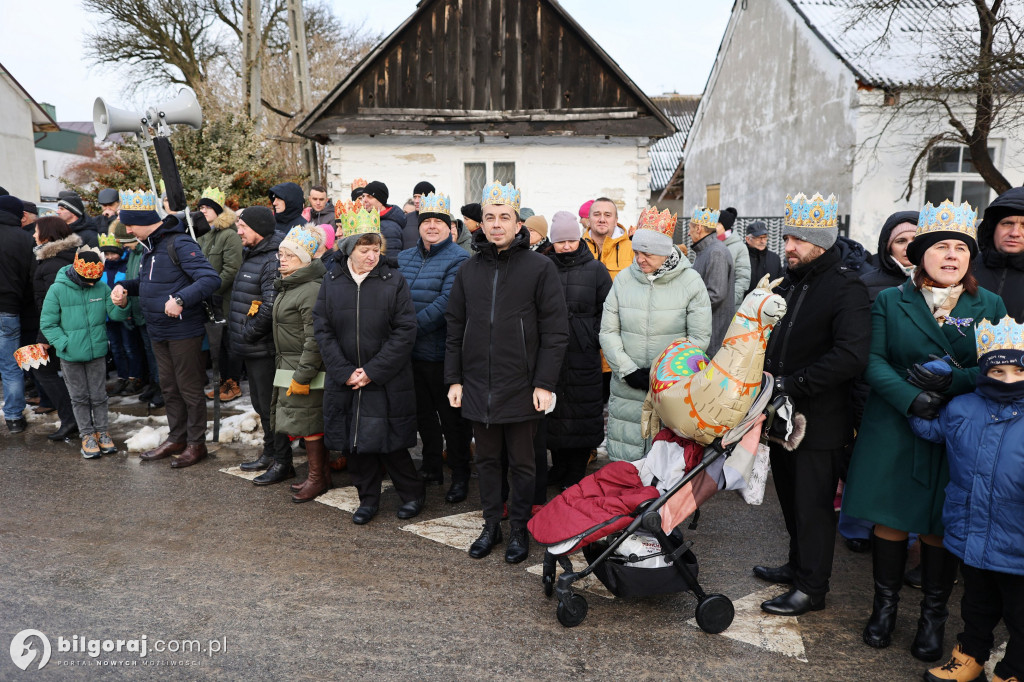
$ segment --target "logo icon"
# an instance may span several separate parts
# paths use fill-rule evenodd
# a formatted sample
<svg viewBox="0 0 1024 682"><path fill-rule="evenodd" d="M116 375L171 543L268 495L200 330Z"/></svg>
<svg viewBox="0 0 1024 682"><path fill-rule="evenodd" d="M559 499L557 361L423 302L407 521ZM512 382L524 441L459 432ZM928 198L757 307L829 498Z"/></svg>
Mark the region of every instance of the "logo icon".
<svg viewBox="0 0 1024 682"><path fill-rule="evenodd" d="M16 634L10 643L10 654L13 662L20 670L26 670L35 659L38 651L26 641L33 637L38 638L42 644L42 651L41 658L37 669L44 667L49 661L51 654L51 645L46 635L36 629L26 629Z"/></svg>

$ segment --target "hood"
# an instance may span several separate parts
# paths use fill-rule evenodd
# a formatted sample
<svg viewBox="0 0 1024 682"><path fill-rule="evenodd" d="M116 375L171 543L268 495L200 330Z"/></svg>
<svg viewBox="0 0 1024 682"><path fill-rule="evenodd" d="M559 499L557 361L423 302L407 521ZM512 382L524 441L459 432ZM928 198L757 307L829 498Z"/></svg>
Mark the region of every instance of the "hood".
<svg viewBox="0 0 1024 682"><path fill-rule="evenodd" d="M519 249L529 250L529 231L525 226L520 228L509 247L506 251L499 253L495 246L488 241L483 229L478 230L474 233L471 245L473 249L483 257L489 259L497 259L503 254L509 255L513 251Z"/></svg>
<svg viewBox="0 0 1024 682"><path fill-rule="evenodd" d="M152 251L156 243L160 241L164 236L174 234L185 234L184 224L179 221L174 215L168 215L163 221L160 227L155 230L144 243L147 248Z"/></svg>
<svg viewBox="0 0 1024 682"><path fill-rule="evenodd" d="M0 211L0 225L4 225L21 228L21 218L5 211Z"/></svg>
<svg viewBox="0 0 1024 682"><path fill-rule="evenodd" d="M858 272L865 268L872 269L866 265L868 255L866 250L860 243L841 235L837 239L835 246L838 250L840 256L840 260L848 269Z"/></svg>
<svg viewBox="0 0 1024 682"><path fill-rule="evenodd" d="M77 250L83 243L80 237L76 234L73 234L60 240L45 243L37 247L35 252L37 261L43 261L55 257L62 252L73 249Z"/></svg>
<svg viewBox="0 0 1024 682"><path fill-rule="evenodd" d="M230 209L225 207L221 213L216 217L211 226L215 230L225 229L235 225L237 218L236 213Z"/></svg>
<svg viewBox="0 0 1024 682"><path fill-rule="evenodd" d="M62 286L74 289L81 289L90 288L89 284L85 283L75 270L72 264L68 264L59 270L55 278L52 286Z"/></svg>
<svg viewBox="0 0 1024 682"><path fill-rule="evenodd" d="M286 182L274 186L270 188L270 192L285 202L285 211L275 214L277 224L289 224L296 220L302 213L303 205L303 193L301 188L296 183L290 182Z"/></svg>
<svg viewBox="0 0 1024 682"><path fill-rule="evenodd" d="M905 273L888 253L888 241L892 231L897 225L906 222L917 224L919 219L919 211L899 211L889 216L883 224L878 239L875 263L881 271L894 276L904 277Z"/></svg>
<svg viewBox="0 0 1024 682"><path fill-rule="evenodd" d="M613 242L623 237L627 236L627 230L621 223L617 223L611 234L607 239ZM587 228L583 235L583 239L588 239L592 241L591 230Z"/></svg>
<svg viewBox="0 0 1024 682"><path fill-rule="evenodd" d="M1010 189L997 197L985 210L984 217L978 230L978 245L981 256L987 266L997 268L1011 267L1018 270L1024 271L1024 253L1016 254L1005 254L996 250L994 246L994 230L999 221L1010 215L1024 215L1024 187Z"/></svg>

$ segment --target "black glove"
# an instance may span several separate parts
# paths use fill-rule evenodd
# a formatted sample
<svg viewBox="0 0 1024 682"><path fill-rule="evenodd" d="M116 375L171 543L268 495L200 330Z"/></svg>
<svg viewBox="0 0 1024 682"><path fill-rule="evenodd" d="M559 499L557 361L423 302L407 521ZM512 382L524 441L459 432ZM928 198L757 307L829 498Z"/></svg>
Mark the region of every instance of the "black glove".
<svg viewBox="0 0 1024 682"><path fill-rule="evenodd" d="M944 374L938 374L929 370L922 363L916 363L907 372L907 378L908 382L924 391L943 392L947 390L952 384L953 377L951 372Z"/></svg>
<svg viewBox="0 0 1024 682"><path fill-rule="evenodd" d="M647 391L649 390L649 378L650 368L641 368L629 374L624 377L625 382L631 387L638 390Z"/></svg>
<svg viewBox="0 0 1024 682"><path fill-rule="evenodd" d="M935 419L938 415L940 409L945 402L944 396L932 391L923 391L917 395L909 408L909 413L913 416L929 420Z"/></svg>

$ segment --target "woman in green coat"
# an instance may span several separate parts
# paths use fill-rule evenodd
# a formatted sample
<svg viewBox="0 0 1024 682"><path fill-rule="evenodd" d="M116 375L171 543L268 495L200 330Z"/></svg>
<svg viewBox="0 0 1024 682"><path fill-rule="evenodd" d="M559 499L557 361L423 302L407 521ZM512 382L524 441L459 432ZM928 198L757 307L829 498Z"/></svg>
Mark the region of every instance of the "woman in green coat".
<svg viewBox="0 0 1024 682"><path fill-rule="evenodd" d="M919 660L936 661L941 655L948 600L956 575L956 560L942 545L943 528L941 514L949 473L944 446L918 439L909 428L908 415L933 419L941 405L955 396L974 390L977 371L974 328L982 319L997 320L1007 314L1001 298L979 287L971 269L971 260L977 252L973 209L945 202L937 208L928 203L921 211L917 231L906 253L917 269L912 279L880 293L872 307L872 345L865 377L871 388L851 462L843 506L844 513L874 522L873 553L874 598L872 614L863 633L864 642L879 649L890 645L906 558L908 532L920 534L923 601L918 628L911 650ZM922 367L932 357L946 356L950 372Z"/></svg>
<svg viewBox="0 0 1024 682"><path fill-rule="evenodd" d="M280 278L273 283L277 292L273 308L273 334L276 350L276 372L271 409L271 426L275 432L286 434L293 440L304 438L309 470L308 478L302 485L292 487L296 492L292 499L298 503L312 500L330 488L329 474L325 471L326 455L323 438L323 378L324 366L314 334L313 312L325 271L323 261L312 257L319 247L318 236L302 227L293 227L281 242L278 252ZM295 476L288 450L289 461L276 461L262 476L275 482ZM310 387L317 378L318 388Z"/></svg>

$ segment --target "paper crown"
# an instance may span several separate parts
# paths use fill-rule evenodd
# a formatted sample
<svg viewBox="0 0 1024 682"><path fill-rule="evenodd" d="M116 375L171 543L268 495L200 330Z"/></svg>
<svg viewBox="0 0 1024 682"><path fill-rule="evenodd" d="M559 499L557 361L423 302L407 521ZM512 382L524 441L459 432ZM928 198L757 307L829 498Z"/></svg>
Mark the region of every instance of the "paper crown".
<svg viewBox="0 0 1024 682"><path fill-rule="evenodd" d="M446 194L432 192L421 196L420 200L419 211L421 215L425 213L442 214L451 217L450 208L450 199Z"/></svg>
<svg viewBox="0 0 1024 682"><path fill-rule="evenodd" d="M719 220L720 212L709 208L703 208L696 205L691 216L691 222L701 226L707 229L715 229Z"/></svg>
<svg viewBox="0 0 1024 682"><path fill-rule="evenodd" d="M136 191L130 190L119 190L120 205L119 211L157 211L157 197L155 193L151 191L140 190Z"/></svg>
<svg viewBox="0 0 1024 682"><path fill-rule="evenodd" d="M24 371L31 369L37 369L42 365L47 365L49 361L49 355L48 351L42 343L24 346L17 349L14 353L15 360L20 368Z"/></svg>
<svg viewBox="0 0 1024 682"><path fill-rule="evenodd" d="M799 193L795 196L787 196L784 214L784 223L785 227L810 228L833 228L837 227L838 201L833 193L826 199L816 192L809 200L803 193Z"/></svg>
<svg viewBox="0 0 1024 682"><path fill-rule="evenodd" d="M510 206L518 213L520 208L521 196L521 191L510 184L503 185L497 182L493 182L485 186L482 193L481 205L506 205Z"/></svg>
<svg viewBox="0 0 1024 682"><path fill-rule="evenodd" d="M653 230L668 236L671 238L674 234L677 219L677 215L672 213L667 209L663 210L660 215L656 206L650 206L642 211L638 219L636 229L640 230L644 229Z"/></svg>
<svg viewBox="0 0 1024 682"><path fill-rule="evenodd" d="M362 208L355 212L346 213L341 222L340 227L343 237L347 237L360 234L371 233L380 233L380 216L377 209L367 210Z"/></svg>
<svg viewBox="0 0 1024 682"><path fill-rule="evenodd" d="M98 244L99 248L108 247L116 247L120 249L121 245L115 234L102 234L98 235Z"/></svg>
<svg viewBox="0 0 1024 682"><path fill-rule="evenodd" d="M360 206L357 202L339 200L334 203L335 211L335 220L341 220L345 214L357 212Z"/></svg>
<svg viewBox="0 0 1024 682"><path fill-rule="evenodd" d="M355 189L364 187L369 183L363 178L357 178L352 181L350 186L350 190L355 190Z"/></svg>
<svg viewBox="0 0 1024 682"><path fill-rule="evenodd" d="M291 228L282 241L287 241L297 245L312 257L320 246L320 241L317 235L303 226L296 226Z"/></svg>
<svg viewBox="0 0 1024 682"><path fill-rule="evenodd" d="M1016 324L1012 317L1007 315L995 326L986 319L977 324L975 332L978 358L986 353L997 350L1015 350L1024 352L1024 325Z"/></svg>
<svg viewBox="0 0 1024 682"><path fill-rule="evenodd" d="M210 199L223 208L225 204L225 194L221 189L214 187L208 187L203 190L200 199Z"/></svg>
<svg viewBox="0 0 1024 682"><path fill-rule="evenodd" d="M103 254L97 248L91 247L82 247L76 252L73 264L73 269L81 276L86 279L94 280L100 278L104 271L104 261ZM87 261L79 256L85 253L93 253L97 255L99 259L98 261Z"/></svg>
<svg viewBox="0 0 1024 682"><path fill-rule="evenodd" d="M975 225L977 217L977 211L967 201L958 206L954 204L949 200L945 200L936 207L929 202L920 211L917 229L915 233L915 238L931 232L950 231L957 232L968 236L976 241L977 233Z"/></svg>

